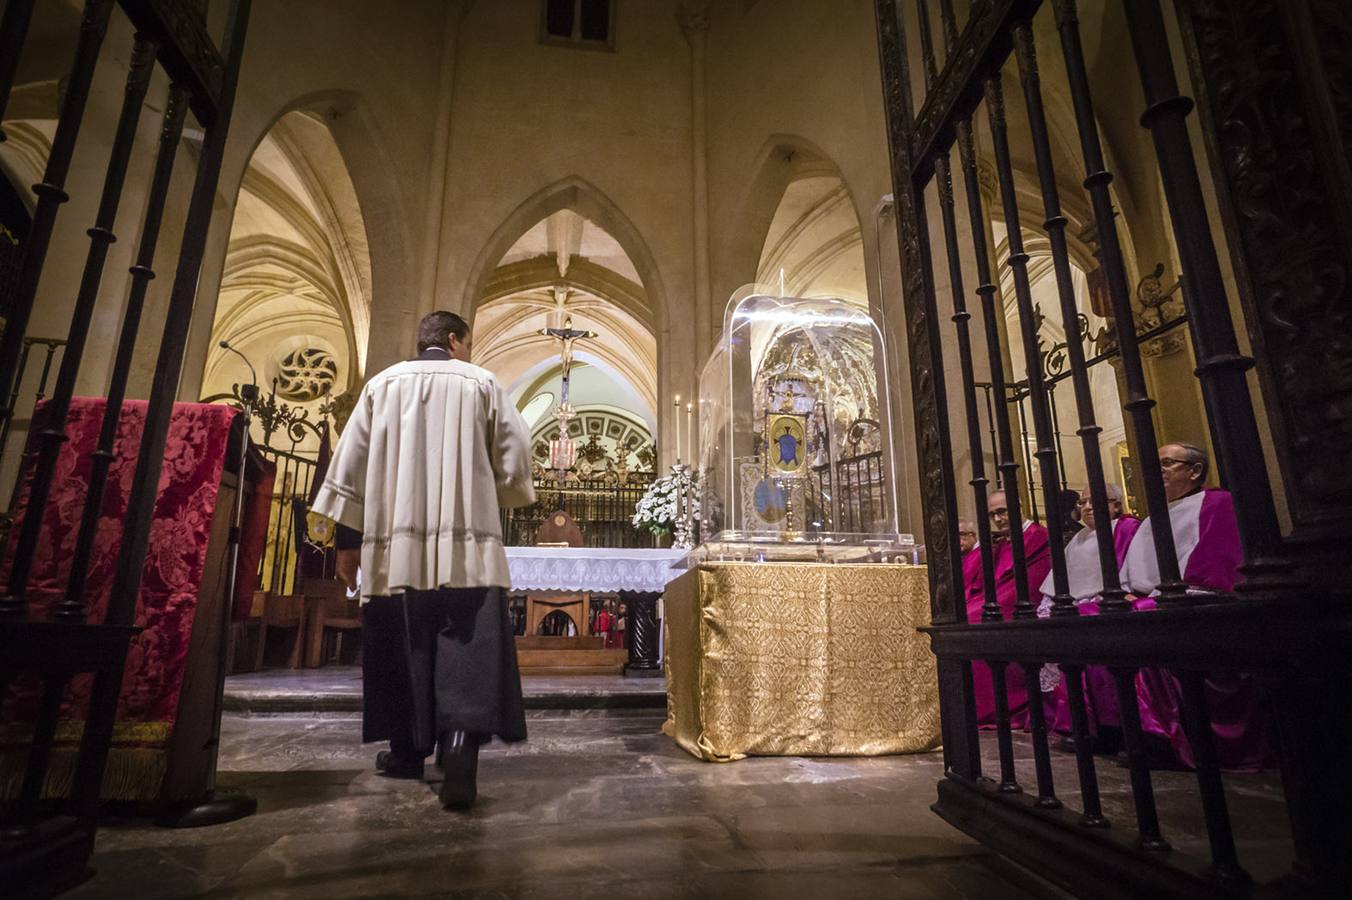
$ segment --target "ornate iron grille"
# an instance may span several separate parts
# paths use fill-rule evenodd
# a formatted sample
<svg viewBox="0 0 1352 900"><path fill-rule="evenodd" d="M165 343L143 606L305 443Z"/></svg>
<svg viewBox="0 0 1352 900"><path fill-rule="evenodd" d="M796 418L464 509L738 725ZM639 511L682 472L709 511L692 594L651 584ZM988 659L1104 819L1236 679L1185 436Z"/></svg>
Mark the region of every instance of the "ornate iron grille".
<svg viewBox="0 0 1352 900"><path fill-rule="evenodd" d="M1095 106L1113 86L1090 83L1074 0L1053 0L1057 65L1040 68L1031 28L1040 0L972 0L961 20L952 0L874 0L893 177L932 601L932 647L938 657L946 771L934 809L949 821L1040 874L1084 897L1251 895L1257 893L1237 851L1202 682L1206 673L1229 670L1260 675L1274 708L1295 865L1289 878L1266 889L1336 895L1352 882L1352 826L1344 808L1352 783L1344 755L1352 734L1348 578L1336 559L1345 551L1352 472L1333 447L1346 447L1352 295L1352 217L1346 51L1349 24L1346 4L1173 0L1201 111L1219 208L1256 358L1239 349L1187 121L1195 104L1180 91L1160 0L1120 0L1106 5L1125 16L1135 69L1145 103L1131 113L1149 130L1183 274L1182 298L1218 467L1234 502L1245 557L1238 596L1195 596L1181 579L1157 457L1157 441ZM1126 413L1162 575L1158 610L1134 613L1118 577L1084 348L1074 339L1063 348L1096 520L1104 615L1081 618L1068 592L1064 553L1055 537L1049 542L1054 586L1050 618L1037 619L1018 526L1010 529L1018 601L1008 622L995 601L977 358L986 355L994 398L1025 393L1035 446L1031 461L1019 459L1009 403L992 402L992 448L1003 485L1033 474L1052 535L1060 533L1061 448L1053 438L1048 371L1033 363L1025 386L1005 383L999 278L993 273L977 162L977 129L992 149L1019 328L1011 337L1036 362L1039 350L1001 69L1016 68L1030 152L1064 322L1076 322L1061 196L1041 80L1053 71L1074 112L1073 145L1095 224L1123 374ZM1182 685L1183 723L1196 755L1198 794L1211 849L1208 861L1171 850L1157 811L1132 685L1138 669L1169 669ZM1041 703L1029 703L1035 776L1027 786L1017 779L1004 680L1024 676L1032 685L1049 659L1067 673L1081 809L1072 812L1056 794ZM1120 697L1135 827L1106 826L1078 674L1088 665L1107 666ZM975 506L984 566L981 621L967 622L956 523L960 489ZM1281 531L1246 374L1256 361L1293 528ZM989 664L994 682L998 773L984 773L974 708L972 661ZM930 235L941 235L954 314L941 320ZM971 457L966 487L953 469L955 443ZM960 384L946 384L943 352L957 353ZM955 434L949 419L951 389L967 426ZM984 321L985 346L976 347L969 329L974 313ZM1017 490L1008 492L1010 521L1023 519ZM1316 377L1309 359L1338 360ZM964 249L974 258L975 280L961 259Z"/></svg>
<svg viewBox="0 0 1352 900"><path fill-rule="evenodd" d="M230 123L250 9L250 0L230 0L221 49L207 33L202 2L187 0L86 0L45 173L34 189L37 201L19 272L4 306L7 316L0 345L0 423L14 417L14 387L24 359L26 333L58 213L66 199L65 185L110 19L118 6L136 28L121 108L64 351L46 410L46 428L34 436L35 455L27 515L11 541L8 576L0 602L0 688L16 675L36 673L44 679L44 692L18 801L4 810L6 821L0 840L0 881L20 894L51 895L87 877L105 768L133 622L172 406L176 395L220 169ZM172 82L159 140L108 391L108 403L66 591L53 620L35 620L26 597L42 521L101 284L147 90L157 64ZM158 355L107 615L103 622L86 622L85 582L115 434L135 349L140 342L157 341ZM204 131L191 196L172 200L186 205L186 218L161 334L140 335L141 317L177 153L189 112ZM49 764L62 697L69 680L78 673L95 674L70 800L58 815L46 815L38 803ZM35 7L35 0L9 0L0 19L0 120L9 99Z"/></svg>
<svg viewBox="0 0 1352 900"><path fill-rule="evenodd" d="M560 509L566 512L580 528L586 547L641 548L656 546L656 537L634 527L632 523L635 507L647 490L654 477L652 473L630 473L628 483L619 486L602 482L569 482L561 491L556 480L536 481L537 503L525 508L504 510L502 515L504 541L509 546L533 546L540 526L550 514Z"/></svg>

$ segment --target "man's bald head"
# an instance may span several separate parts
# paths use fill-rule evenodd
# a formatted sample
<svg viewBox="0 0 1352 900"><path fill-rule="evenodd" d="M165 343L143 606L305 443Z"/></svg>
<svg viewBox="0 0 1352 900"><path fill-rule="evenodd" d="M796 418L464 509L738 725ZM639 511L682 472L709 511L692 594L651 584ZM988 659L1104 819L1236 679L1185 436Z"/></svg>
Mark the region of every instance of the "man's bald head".
<svg viewBox="0 0 1352 900"><path fill-rule="evenodd" d="M1104 486L1110 521L1118 518L1124 513L1124 495L1120 486L1107 482ZM1092 529L1097 526L1093 510L1091 491L1087 488L1081 491L1078 504L1081 518L1086 528Z"/></svg>
<svg viewBox="0 0 1352 900"><path fill-rule="evenodd" d="M976 545L978 533L975 525L970 519L962 518L958 520L958 533L960 549L963 554L970 552Z"/></svg>

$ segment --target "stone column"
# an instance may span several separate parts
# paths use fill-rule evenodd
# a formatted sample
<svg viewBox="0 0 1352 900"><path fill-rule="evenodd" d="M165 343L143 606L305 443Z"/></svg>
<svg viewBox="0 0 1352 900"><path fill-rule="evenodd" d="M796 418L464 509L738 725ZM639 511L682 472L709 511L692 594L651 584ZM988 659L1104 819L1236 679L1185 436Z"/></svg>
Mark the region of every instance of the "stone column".
<svg viewBox="0 0 1352 900"><path fill-rule="evenodd" d="M417 314L419 318L437 308L446 308L446 302L439 305L438 298L444 296L444 286L441 282L442 236L451 211L446 208L447 186L450 180L450 162L451 122L453 109L455 65L460 25L473 0L454 0L446 4L436 108L431 144L427 204L424 214L424 238L421 253L422 264L418 288ZM477 298L463 297L464 306L459 312L469 318Z"/></svg>
<svg viewBox="0 0 1352 900"><path fill-rule="evenodd" d="M698 378L714 340L713 311L710 286L706 103L706 47L712 1L708 0L681 0L677 10L677 20L687 38L691 51L691 129L694 316L695 320L694 335L695 348L693 370L688 384L673 386L673 390L680 393L683 403L698 400ZM698 435L698 408L688 422ZM684 431L686 425L683 409L674 409ZM696 461L699 454L697 440L691 440Z"/></svg>

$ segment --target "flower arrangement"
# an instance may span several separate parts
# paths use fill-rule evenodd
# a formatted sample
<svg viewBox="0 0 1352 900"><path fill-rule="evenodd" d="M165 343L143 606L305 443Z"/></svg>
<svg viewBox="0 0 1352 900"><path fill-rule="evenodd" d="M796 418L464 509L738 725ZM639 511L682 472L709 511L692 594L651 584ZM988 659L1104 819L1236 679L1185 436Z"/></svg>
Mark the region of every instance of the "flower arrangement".
<svg viewBox="0 0 1352 900"><path fill-rule="evenodd" d="M699 515L698 479L690 466L678 465L671 468L670 473L655 480L636 505L632 523L635 527L659 536L675 531L687 540L692 538Z"/></svg>

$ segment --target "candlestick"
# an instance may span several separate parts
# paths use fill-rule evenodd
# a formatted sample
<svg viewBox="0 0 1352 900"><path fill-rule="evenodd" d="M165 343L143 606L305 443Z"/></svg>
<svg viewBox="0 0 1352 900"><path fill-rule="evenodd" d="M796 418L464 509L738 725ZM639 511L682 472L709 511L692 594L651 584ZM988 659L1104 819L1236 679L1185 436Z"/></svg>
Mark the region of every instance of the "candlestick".
<svg viewBox="0 0 1352 900"><path fill-rule="evenodd" d="M679 465L681 461L680 418L680 394L674 396L673 406L675 411L673 424L675 431L675 446L676 464Z"/></svg>
<svg viewBox="0 0 1352 900"><path fill-rule="evenodd" d="M693 436L692 417L693 403L687 401L686 408L687 453L692 466L697 464L697 459L696 452L697 448L695 440Z"/></svg>

